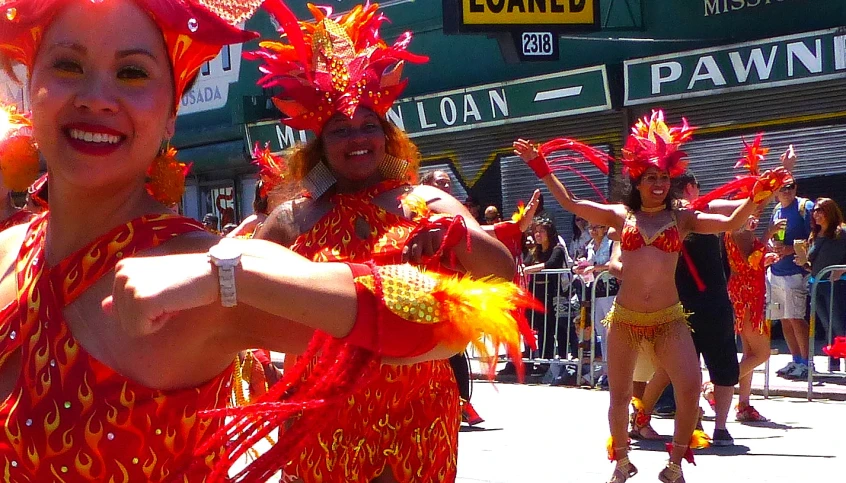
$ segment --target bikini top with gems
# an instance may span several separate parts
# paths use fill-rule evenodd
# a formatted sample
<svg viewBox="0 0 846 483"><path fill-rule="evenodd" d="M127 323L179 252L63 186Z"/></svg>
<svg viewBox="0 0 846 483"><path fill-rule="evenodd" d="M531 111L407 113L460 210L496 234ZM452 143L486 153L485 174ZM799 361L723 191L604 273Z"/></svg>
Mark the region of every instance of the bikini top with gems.
<svg viewBox="0 0 846 483"><path fill-rule="evenodd" d="M675 213L673 213L671 221L660 229L650 238L646 238L642 232L638 227L634 215L629 214L626 218L621 235L621 249L625 251L633 251L646 246L651 246L668 253L676 253L682 251L682 242L678 227Z"/></svg>

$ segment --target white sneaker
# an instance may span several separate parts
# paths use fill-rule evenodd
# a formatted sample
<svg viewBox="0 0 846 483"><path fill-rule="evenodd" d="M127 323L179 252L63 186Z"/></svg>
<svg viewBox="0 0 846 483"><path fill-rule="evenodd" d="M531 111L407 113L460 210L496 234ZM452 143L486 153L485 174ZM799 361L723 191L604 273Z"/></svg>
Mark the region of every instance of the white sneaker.
<svg viewBox="0 0 846 483"><path fill-rule="evenodd" d="M807 365L803 363L799 363L795 365L793 370L783 376L786 378L795 379L807 379L808 375L808 371L809 369Z"/></svg>
<svg viewBox="0 0 846 483"><path fill-rule="evenodd" d="M780 369L775 372L779 376L783 376L793 371L798 363L792 361L787 364L787 365Z"/></svg>

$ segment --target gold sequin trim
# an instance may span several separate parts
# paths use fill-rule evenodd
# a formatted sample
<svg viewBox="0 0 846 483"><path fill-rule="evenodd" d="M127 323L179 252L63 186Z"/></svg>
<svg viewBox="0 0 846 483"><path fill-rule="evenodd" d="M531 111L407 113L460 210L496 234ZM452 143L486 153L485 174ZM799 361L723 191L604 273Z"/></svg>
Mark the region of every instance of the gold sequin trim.
<svg viewBox="0 0 846 483"><path fill-rule="evenodd" d="M618 325L627 335L629 344L634 347L638 347L644 340L652 343L668 334L674 323L682 323L688 325L687 319L690 314L686 312L680 302L661 310L653 312L639 312L627 309L615 302L602 323L609 329L614 325Z"/></svg>

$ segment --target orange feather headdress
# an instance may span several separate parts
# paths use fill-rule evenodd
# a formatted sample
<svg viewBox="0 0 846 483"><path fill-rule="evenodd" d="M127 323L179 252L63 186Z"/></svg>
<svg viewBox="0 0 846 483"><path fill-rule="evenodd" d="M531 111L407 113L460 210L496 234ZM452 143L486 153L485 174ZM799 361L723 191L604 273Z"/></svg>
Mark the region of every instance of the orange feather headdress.
<svg viewBox="0 0 846 483"><path fill-rule="evenodd" d="M264 0L133 0L141 8L149 14L162 32L173 70L176 99L175 106L178 106L182 95L203 64L217 56L223 46L247 41L258 37L256 33L242 30L237 25L251 16ZM72 2L87 2L93 10L100 4L110 0L0 0L0 65L10 71L10 61L22 63L30 72L44 32L62 8Z"/></svg>
<svg viewBox="0 0 846 483"><path fill-rule="evenodd" d="M407 31L392 45L388 45L380 38L380 27L387 19L378 9L378 4L359 5L340 17L332 17L332 7L307 6L315 18L315 22L300 22L282 0L267 0L264 6L280 24L279 31L287 37L287 43L262 41L260 50L246 54L246 58L264 61L259 70L265 74L258 82L263 88L281 87L283 92L272 100L286 118L281 121L293 128L311 130L318 135L327 120L338 112L351 118L359 106L368 108L383 117L406 86L407 80L401 79L404 62L425 63L429 58L407 52L412 35Z"/></svg>
<svg viewBox="0 0 846 483"><path fill-rule="evenodd" d="M683 174L687 166L686 153L680 150L680 146L691 139L693 132L695 128L689 126L686 119L682 118L682 125L677 127L669 127L664 120L664 114L662 110L652 111L652 116L641 119L633 126L632 131L622 150L622 164L632 179L638 179L649 167L655 167L663 171L667 171L672 178Z"/></svg>
<svg viewBox="0 0 846 483"><path fill-rule="evenodd" d="M0 172L2 172L3 183L12 191L25 191L30 184L39 176L39 158L37 149L32 138L30 122L26 116L19 114L14 106L6 106L0 103Z"/></svg>

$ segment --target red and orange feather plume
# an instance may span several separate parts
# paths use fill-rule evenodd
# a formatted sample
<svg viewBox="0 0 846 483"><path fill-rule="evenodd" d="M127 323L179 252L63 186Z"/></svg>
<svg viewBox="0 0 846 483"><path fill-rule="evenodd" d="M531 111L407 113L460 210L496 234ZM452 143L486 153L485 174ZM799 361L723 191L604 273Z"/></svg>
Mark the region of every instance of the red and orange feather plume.
<svg viewBox="0 0 846 483"><path fill-rule="evenodd" d="M171 206L181 201L184 190L185 179L192 165L183 163L176 159L177 151L173 148L168 148L165 152L156 157L150 167L148 168L146 188L148 193L161 203L167 206Z"/></svg>
<svg viewBox="0 0 846 483"><path fill-rule="evenodd" d="M287 165L284 159L271 153L268 142L262 149L258 143L255 143L253 151L254 162L259 168L259 176L262 183L260 191L260 197L267 198L269 192L278 187L284 183L287 170Z"/></svg>
<svg viewBox="0 0 846 483"><path fill-rule="evenodd" d="M687 166L686 153L680 150L681 145L691 139L695 128L689 126L687 120L683 118L681 126L671 127L666 124L663 111L657 110L652 112L652 116L642 118L632 127L632 131L622 150L622 161L624 168L632 179L637 179L651 166L667 172L672 178L683 174Z"/></svg>
<svg viewBox="0 0 846 483"><path fill-rule="evenodd" d="M759 133L752 144L748 144L745 139L741 138L744 145L743 156L739 159L735 165L735 168L747 169L752 176L759 176L759 167L771 149L761 146L764 133Z"/></svg>
<svg viewBox="0 0 846 483"><path fill-rule="evenodd" d="M31 126L28 118L18 112L14 106L6 106L0 103L0 172L2 172L3 182L11 191L25 191L29 185L35 181L39 174L39 158L38 151L31 134Z"/></svg>
<svg viewBox="0 0 846 483"><path fill-rule="evenodd" d="M288 117L282 121L293 128L310 130L319 134L325 122L337 112L351 118L359 106L369 108L381 116L385 115L408 83L401 78L404 62L425 63L429 58L407 52L412 33L405 31L393 45L386 44L380 37L380 27L387 19L378 9L378 4L359 5L341 17L333 17L331 7L307 6L315 18L315 22L300 22L282 0L268 0L264 6L278 21L287 43L272 41L261 42L261 50L245 54L245 58L263 61L260 70L266 75L258 81L263 88L282 87L282 93L273 99L275 105Z"/></svg>

